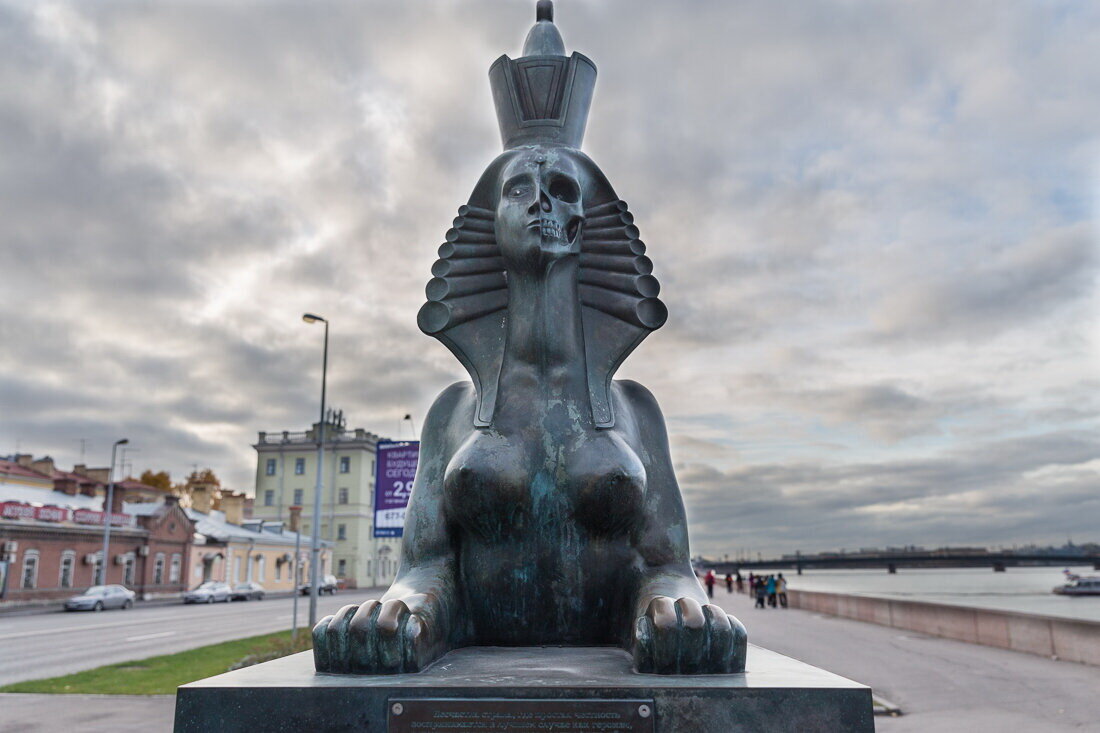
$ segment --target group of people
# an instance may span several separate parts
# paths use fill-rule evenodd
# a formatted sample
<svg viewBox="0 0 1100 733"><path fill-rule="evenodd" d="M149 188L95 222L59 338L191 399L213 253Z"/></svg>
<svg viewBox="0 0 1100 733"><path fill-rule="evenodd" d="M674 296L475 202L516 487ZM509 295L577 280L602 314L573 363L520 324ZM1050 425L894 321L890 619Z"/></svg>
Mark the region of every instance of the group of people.
<svg viewBox="0 0 1100 733"><path fill-rule="evenodd" d="M756 599L756 608L761 609L765 608L782 609L787 608L787 580L781 572L773 576L757 576L749 572L749 595ZM738 593L745 593L745 580L739 571L734 576L727 572L725 577L727 593L733 593L736 586ZM714 588L718 582L718 578L713 570L707 570L702 582L706 588L707 597L714 598Z"/></svg>
<svg viewBox="0 0 1100 733"><path fill-rule="evenodd" d="M749 594L755 598L755 608L776 607L788 608L787 591L787 582L781 573L774 575L757 575L750 573L748 577ZM734 574L726 574L724 580L728 593L733 593L735 586L738 593L744 592L745 584L739 571ZM704 577L704 581L709 599L714 597L714 588L718 581L718 577L711 568Z"/></svg>
<svg viewBox="0 0 1100 733"><path fill-rule="evenodd" d="M787 582L781 573L774 575L755 575L750 573L749 582L751 593L755 599L755 608L761 608L770 607L775 608L779 607L787 608L788 604L787 595Z"/></svg>
<svg viewBox="0 0 1100 733"><path fill-rule="evenodd" d="M735 585L738 592L743 592L744 586L744 582L742 577L738 571L735 575L727 574L724 579L728 592L732 593ZM708 570L703 580L706 587L709 599L714 597L714 587L718 580L717 576L712 569Z"/></svg>

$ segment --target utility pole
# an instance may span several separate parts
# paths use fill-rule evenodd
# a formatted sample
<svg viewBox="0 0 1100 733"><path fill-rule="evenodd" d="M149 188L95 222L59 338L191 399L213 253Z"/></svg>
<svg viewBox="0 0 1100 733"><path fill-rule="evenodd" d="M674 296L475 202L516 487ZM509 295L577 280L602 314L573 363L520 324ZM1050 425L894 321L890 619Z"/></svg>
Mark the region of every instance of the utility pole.
<svg viewBox="0 0 1100 733"><path fill-rule="evenodd" d="M303 315L303 320L309 324L320 322L325 324L324 335L320 416L317 439L317 464L315 492L313 506L313 522L311 528L310 602L309 623L311 629L317 624L317 608L319 576L321 501L323 486L323 465L325 434L325 412L329 323L325 318L308 313Z"/></svg>
<svg viewBox="0 0 1100 733"><path fill-rule="evenodd" d="M112 522L112 511L114 487L114 479L116 456L118 446L128 444L128 439L120 439L113 444L108 489L104 509L104 534L102 556L99 568L99 585L106 585L107 567L109 561L109 554L110 534Z"/></svg>

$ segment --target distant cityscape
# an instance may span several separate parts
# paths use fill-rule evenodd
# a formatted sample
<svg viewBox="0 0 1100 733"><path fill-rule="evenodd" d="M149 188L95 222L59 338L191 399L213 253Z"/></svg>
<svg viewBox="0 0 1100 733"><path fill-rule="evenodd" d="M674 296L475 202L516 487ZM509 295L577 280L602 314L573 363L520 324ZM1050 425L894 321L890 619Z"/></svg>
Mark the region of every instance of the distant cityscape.
<svg viewBox="0 0 1100 733"><path fill-rule="evenodd" d="M1039 556L1049 556L1058 558L1077 557L1090 560L1100 554L1100 542L1086 542L1080 545L1070 540L1060 546L1042 546L1034 544L990 547L958 546L945 546L931 548L915 545L876 547L863 547L851 550L843 548L812 553L794 552L775 557L765 557L760 553L738 552L715 557L697 556L696 562L764 562L777 561L787 563L800 561L805 563L818 560L849 559L877 559L903 556L926 557L991 556L1017 555L1030 557Z"/></svg>

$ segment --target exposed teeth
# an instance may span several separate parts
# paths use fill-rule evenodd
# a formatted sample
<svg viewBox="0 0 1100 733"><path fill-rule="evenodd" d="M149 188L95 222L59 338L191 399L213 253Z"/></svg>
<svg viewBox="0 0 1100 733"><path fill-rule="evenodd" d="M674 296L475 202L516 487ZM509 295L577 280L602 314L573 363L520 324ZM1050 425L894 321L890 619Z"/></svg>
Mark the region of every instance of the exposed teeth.
<svg viewBox="0 0 1100 733"><path fill-rule="evenodd" d="M540 233L543 239L555 239L559 240L564 239L564 228L559 224L551 220L540 220Z"/></svg>

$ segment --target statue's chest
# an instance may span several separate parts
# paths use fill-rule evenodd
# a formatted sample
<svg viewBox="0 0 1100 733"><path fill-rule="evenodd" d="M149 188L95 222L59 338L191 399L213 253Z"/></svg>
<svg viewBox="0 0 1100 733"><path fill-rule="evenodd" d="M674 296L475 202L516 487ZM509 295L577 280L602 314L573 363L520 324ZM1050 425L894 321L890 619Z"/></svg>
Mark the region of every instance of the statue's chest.
<svg viewBox="0 0 1100 733"><path fill-rule="evenodd" d="M539 421L505 423L502 427L476 431L453 456L444 476L447 516L482 541L511 541L544 538L548 540L575 533L604 536L628 533L642 517L646 483L645 468L632 448L615 432L583 429L550 434Z"/></svg>

